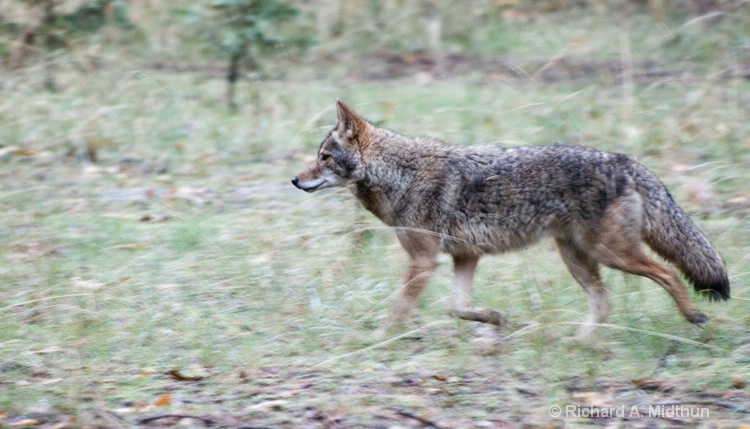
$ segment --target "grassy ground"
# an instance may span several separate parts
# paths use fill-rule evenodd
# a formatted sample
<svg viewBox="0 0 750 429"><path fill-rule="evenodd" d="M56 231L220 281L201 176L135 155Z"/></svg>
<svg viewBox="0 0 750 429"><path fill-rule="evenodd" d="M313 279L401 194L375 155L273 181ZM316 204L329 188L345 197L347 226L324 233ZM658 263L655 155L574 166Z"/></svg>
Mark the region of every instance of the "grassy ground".
<svg viewBox="0 0 750 429"><path fill-rule="evenodd" d="M59 79L63 90L54 94L39 91L38 81L23 74L9 75L0 91L0 362L0 426L119 427L162 425L241 427L457 427L591 427L738 427L749 420L750 333L748 272L750 195L746 184L750 176L750 83L721 73L724 67L698 62L700 68L669 59L644 67L648 53L621 43L621 72L605 68L590 53L570 60L579 66L573 79L546 79L543 68L565 74L571 64L519 62L529 77L485 71L434 79L430 71L406 69L400 79L320 78L246 83L239 113L224 109L222 81L196 73L167 73L121 64L85 77L70 72ZM523 252L485 258L478 271L476 303L507 311L512 323L498 345L475 341L472 325L453 321L443 314L451 280L449 263L441 264L405 337L377 343L370 336L383 320L406 263L395 237L342 190L309 195L294 189L288 181L312 159L319 142L334 122L333 100L342 98L372 120L406 134L433 132L460 145L496 141L507 145L542 144L559 140L627 153L654 170L717 246L727 262L735 298L726 304L697 303L712 319L703 329L681 320L667 294L647 280L605 271L615 307L596 348L576 347L565 342L587 312L584 296L547 241ZM705 410L710 416L648 416L649 405L682 405ZM625 418L565 416L565 408L625 407ZM355 69L355 63L338 62L333 70ZM549 413L554 405L563 407L562 418ZM317 74L304 64L300 77ZM169 414L189 416L147 420Z"/></svg>

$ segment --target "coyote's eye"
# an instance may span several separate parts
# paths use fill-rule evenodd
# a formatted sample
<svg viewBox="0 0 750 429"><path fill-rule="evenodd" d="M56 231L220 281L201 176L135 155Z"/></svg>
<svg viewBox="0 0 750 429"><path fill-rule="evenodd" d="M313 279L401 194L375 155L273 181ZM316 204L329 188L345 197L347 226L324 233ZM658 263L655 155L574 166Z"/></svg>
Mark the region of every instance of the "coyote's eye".
<svg viewBox="0 0 750 429"><path fill-rule="evenodd" d="M332 157L328 154L324 154L326 153L322 154L321 153L320 160L324 162L331 158Z"/></svg>

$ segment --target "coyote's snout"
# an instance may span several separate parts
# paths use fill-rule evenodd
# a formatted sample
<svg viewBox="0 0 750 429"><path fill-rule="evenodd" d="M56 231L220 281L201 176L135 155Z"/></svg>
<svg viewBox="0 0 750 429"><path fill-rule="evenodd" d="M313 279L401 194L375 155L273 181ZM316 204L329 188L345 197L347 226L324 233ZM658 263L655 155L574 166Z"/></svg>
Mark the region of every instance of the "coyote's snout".
<svg viewBox="0 0 750 429"><path fill-rule="evenodd" d="M552 237L566 266L588 294L589 314L578 335L588 337L596 324L604 322L612 306L598 269L602 265L652 279L672 296L681 314L692 323L704 323L708 318L695 308L683 283L672 269L650 259L641 249L641 241L677 267L701 294L715 301L731 297L727 273L719 253L675 201L657 177L643 166L624 155L561 145L505 148L496 146L453 146L428 137L410 138L375 126L360 117L341 101L337 101L338 124L322 141L315 162L291 181L297 188L310 192L337 186L347 187L365 208L395 230L397 237L411 259L407 278L392 307L391 324L403 322L435 269L440 250L453 256L455 277L449 313L455 317L500 325L506 320L500 312L471 308L473 275L482 255L521 249L545 237Z"/></svg>
<svg viewBox="0 0 750 429"><path fill-rule="evenodd" d="M335 186L342 186L342 178L338 176L327 166L329 159L319 157L316 163L293 179L292 182L296 187L307 192L311 192Z"/></svg>

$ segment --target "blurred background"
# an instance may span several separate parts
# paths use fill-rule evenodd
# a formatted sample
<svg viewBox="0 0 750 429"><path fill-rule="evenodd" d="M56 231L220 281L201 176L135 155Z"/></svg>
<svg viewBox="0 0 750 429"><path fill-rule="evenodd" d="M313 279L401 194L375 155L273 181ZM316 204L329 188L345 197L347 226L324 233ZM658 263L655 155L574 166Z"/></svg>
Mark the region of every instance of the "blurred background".
<svg viewBox="0 0 750 429"><path fill-rule="evenodd" d="M699 402L711 409L711 419L628 420L628 427L736 427L748 405L750 232L750 0L289 0L0 0L0 426L58 428L147 426L155 413L204 416L207 420L171 417L160 424L286 427L423 427L416 415L445 427L563 427L548 412L550 405L612 406ZM729 266L733 300L723 305L697 302L713 321L701 330L680 318L669 297L653 282L605 270L604 279L616 300L599 347L570 350L564 342L586 315L585 297L549 244L481 261L475 288L476 305L506 311L512 323L499 343L476 342L472 331L443 314L451 283L451 264L442 263L415 313L410 339L374 344L370 334L382 323L407 262L394 236L341 189L306 195L288 182L314 158L321 140L334 124L337 97L374 123L410 135L430 133L456 144L548 144L556 141L625 153L654 171L717 247ZM611 425L613 421L578 419L568 423Z"/></svg>
<svg viewBox="0 0 750 429"><path fill-rule="evenodd" d="M186 85L192 86L192 98L214 97L206 100L242 113L262 128L288 101L284 81L297 89L302 82L318 82L318 88L335 82L337 89L325 97L347 99L353 86L373 88L398 79L423 87L433 82L462 82L482 93L481 87L565 85L578 89L620 86L619 107L627 114L638 114L633 85L658 86L681 85L688 81L697 85L708 80L731 84L748 79L750 56L750 8L746 1L718 0L607 0L475 0L463 2L382 0L320 1L225 0L160 2L143 0L1 0L0 5L0 53L5 91L37 90L75 92L78 80L109 82L100 89L110 94L125 87L164 95ZM88 144L90 151L110 140L114 146L134 143L129 135L115 136L110 128L99 143L71 142L69 137L56 137L55 147ZM382 96L376 109L368 109L373 119L386 121L400 100ZM242 144L267 154L273 136L258 128L255 135ZM12 134L23 121L9 120L0 130L0 136ZM312 112L323 108L324 100L305 100ZM570 138L570 130L563 126L553 138ZM633 125L626 137L644 131ZM181 130L185 131L194 122L189 120Z"/></svg>

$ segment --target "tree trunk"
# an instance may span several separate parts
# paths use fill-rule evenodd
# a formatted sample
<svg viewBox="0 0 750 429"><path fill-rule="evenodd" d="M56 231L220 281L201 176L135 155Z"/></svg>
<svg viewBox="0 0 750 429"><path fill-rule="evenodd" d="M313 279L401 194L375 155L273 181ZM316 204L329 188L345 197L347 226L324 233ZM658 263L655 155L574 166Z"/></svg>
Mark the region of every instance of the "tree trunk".
<svg viewBox="0 0 750 429"><path fill-rule="evenodd" d="M237 110L238 107L235 100L235 85L239 77L239 71L240 61L242 56L238 54L233 54L230 59L230 61L226 78L227 80L227 86L226 99L228 107L232 110Z"/></svg>
<svg viewBox="0 0 750 429"><path fill-rule="evenodd" d="M42 28L43 34L43 42L46 56L47 56L45 64L45 76L44 85L46 89L52 92L56 92L56 84L55 86L53 55L54 43L53 30L55 22L54 7L53 0L47 0L44 5L44 16Z"/></svg>

